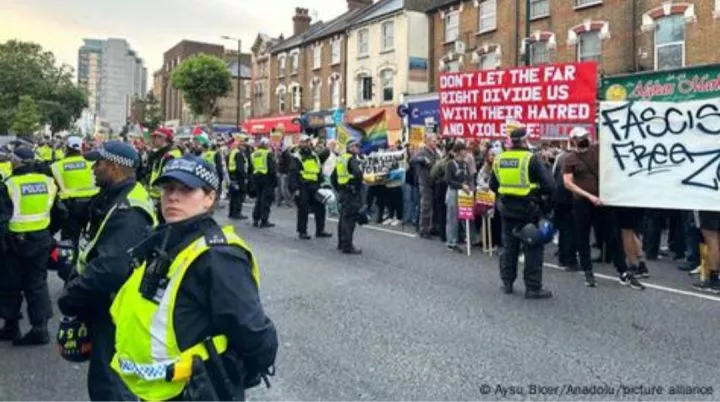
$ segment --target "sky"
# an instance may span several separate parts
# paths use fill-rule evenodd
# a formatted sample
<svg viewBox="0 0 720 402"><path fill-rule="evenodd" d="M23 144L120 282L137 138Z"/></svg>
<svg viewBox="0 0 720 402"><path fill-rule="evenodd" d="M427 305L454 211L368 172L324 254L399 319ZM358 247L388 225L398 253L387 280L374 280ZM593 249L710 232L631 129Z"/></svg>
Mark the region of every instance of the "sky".
<svg viewBox="0 0 720 402"><path fill-rule="evenodd" d="M308 8L313 19L327 21L346 11L347 3L343 0L0 0L0 42L12 39L35 42L54 53L58 61L77 68L77 53L85 38L105 39L109 37L125 38L144 60L148 71L148 83L152 83L152 72L161 67L163 53L183 39L219 44L231 49L237 49L237 42L223 40L221 36L226 35L243 40L243 52L248 52L259 31L275 37L282 33L288 38L293 32L292 18L296 7Z"/></svg>

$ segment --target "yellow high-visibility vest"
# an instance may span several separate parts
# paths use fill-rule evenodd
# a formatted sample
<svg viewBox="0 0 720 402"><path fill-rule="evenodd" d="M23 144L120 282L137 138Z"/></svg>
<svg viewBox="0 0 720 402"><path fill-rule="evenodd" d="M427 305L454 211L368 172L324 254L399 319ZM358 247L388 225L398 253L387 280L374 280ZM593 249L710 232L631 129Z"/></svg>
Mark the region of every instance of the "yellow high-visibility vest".
<svg viewBox="0 0 720 402"><path fill-rule="evenodd" d="M165 160L164 155L156 160L152 167L150 179L149 183L149 194L151 198L156 199L160 199L160 189L154 186L154 182L162 173L164 166L163 161ZM183 156L181 151L177 149L172 149L166 154L176 159Z"/></svg>
<svg viewBox="0 0 720 402"><path fill-rule="evenodd" d="M23 233L40 231L48 228L50 224L51 210L54 203L57 192L57 188L52 179L42 174L34 173L29 173L20 175L12 176L5 181L13 206L13 213L9 223L9 230L13 233Z"/></svg>
<svg viewBox="0 0 720 402"><path fill-rule="evenodd" d="M538 187L537 183L530 182L529 173L529 164L532 157L532 152L525 150L509 150L500 154L496 159L494 163L493 169L499 184L498 194L502 195L506 195L523 197L529 195L532 191Z"/></svg>
<svg viewBox="0 0 720 402"><path fill-rule="evenodd" d="M347 184L351 180L352 176L349 170L349 162L353 155L346 153L337 158L336 167L336 172L338 184L342 186Z"/></svg>
<svg viewBox="0 0 720 402"><path fill-rule="evenodd" d="M251 158L253 169L253 174L260 175L268 175L268 165L269 149L260 148L252 153Z"/></svg>
<svg viewBox="0 0 720 402"><path fill-rule="evenodd" d="M12 163L8 161L6 162L0 162L0 181L3 181L8 179L12 174Z"/></svg>
<svg viewBox="0 0 720 402"><path fill-rule="evenodd" d="M198 356L205 360L209 359L207 351L202 343L181 351L177 342L176 329L173 319L178 291L186 273L196 259L211 247L203 236L196 240L178 254L170 265L166 277L167 285L162 293L158 293L156 300L147 300L139 291L149 260L136 268L117 294L111 307L110 312L116 327L115 342L116 352L110 365L119 375L131 392L143 400L167 400L178 396L185 388L190 376L193 356ZM250 256L252 277L259 287L259 270L258 265L249 247L234 231L231 226L222 229L225 239L223 243L238 247ZM228 341L225 335L220 334L211 338L218 353L224 353L227 349Z"/></svg>
<svg viewBox="0 0 720 402"><path fill-rule="evenodd" d="M321 165L319 159L315 154L309 158L302 160L302 169L300 173L303 180L314 183L318 181L318 175L321 170Z"/></svg>
<svg viewBox="0 0 720 402"><path fill-rule="evenodd" d="M51 170L59 189L60 198L64 200L72 198L88 198L97 194L99 190L95 183L95 177L92 168L92 162L86 160L83 156L78 155L66 158L52 164Z"/></svg>

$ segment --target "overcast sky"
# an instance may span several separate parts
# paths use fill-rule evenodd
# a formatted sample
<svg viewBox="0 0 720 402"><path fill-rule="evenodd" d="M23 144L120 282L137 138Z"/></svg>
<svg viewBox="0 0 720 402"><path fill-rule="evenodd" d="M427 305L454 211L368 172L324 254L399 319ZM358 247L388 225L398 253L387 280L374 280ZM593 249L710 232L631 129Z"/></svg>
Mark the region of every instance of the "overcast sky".
<svg viewBox="0 0 720 402"><path fill-rule="evenodd" d="M145 61L148 71L148 84L152 83L152 72L162 66L162 53L183 39L221 44L227 48L235 49L238 44L220 39L222 35L238 37L243 40L243 51L247 52L259 31L275 37L281 33L287 37L292 34L292 18L296 6L301 6L309 9L312 16L314 11L319 19L327 21L345 11L347 7L345 0L106 0L0 0L0 42L15 38L39 43L45 48L52 51L60 61L77 68L77 52L84 38L99 38L118 37L126 39Z"/></svg>

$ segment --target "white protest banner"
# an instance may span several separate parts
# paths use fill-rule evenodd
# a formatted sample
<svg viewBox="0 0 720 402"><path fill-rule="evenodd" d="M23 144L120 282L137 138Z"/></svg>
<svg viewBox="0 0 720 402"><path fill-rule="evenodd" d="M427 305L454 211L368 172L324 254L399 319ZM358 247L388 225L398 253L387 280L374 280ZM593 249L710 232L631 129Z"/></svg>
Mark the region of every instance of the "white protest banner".
<svg viewBox="0 0 720 402"><path fill-rule="evenodd" d="M387 174L394 168L405 168L405 151L380 151L378 152L374 152L365 156L363 163L363 171L365 175L380 175Z"/></svg>
<svg viewBox="0 0 720 402"><path fill-rule="evenodd" d="M606 205L648 208L720 211L720 98L681 103L671 102L602 102L600 106L599 144L600 148L600 197Z"/></svg>

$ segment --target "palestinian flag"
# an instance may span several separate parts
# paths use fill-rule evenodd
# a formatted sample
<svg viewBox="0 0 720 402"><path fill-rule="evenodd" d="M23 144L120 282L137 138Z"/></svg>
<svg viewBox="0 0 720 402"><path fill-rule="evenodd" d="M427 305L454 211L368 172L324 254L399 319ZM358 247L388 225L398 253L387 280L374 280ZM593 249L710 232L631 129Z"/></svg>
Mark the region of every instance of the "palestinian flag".
<svg viewBox="0 0 720 402"><path fill-rule="evenodd" d="M203 130L202 126L198 125L193 130L193 138L201 144L203 145L207 145L211 142L210 141L208 134Z"/></svg>

